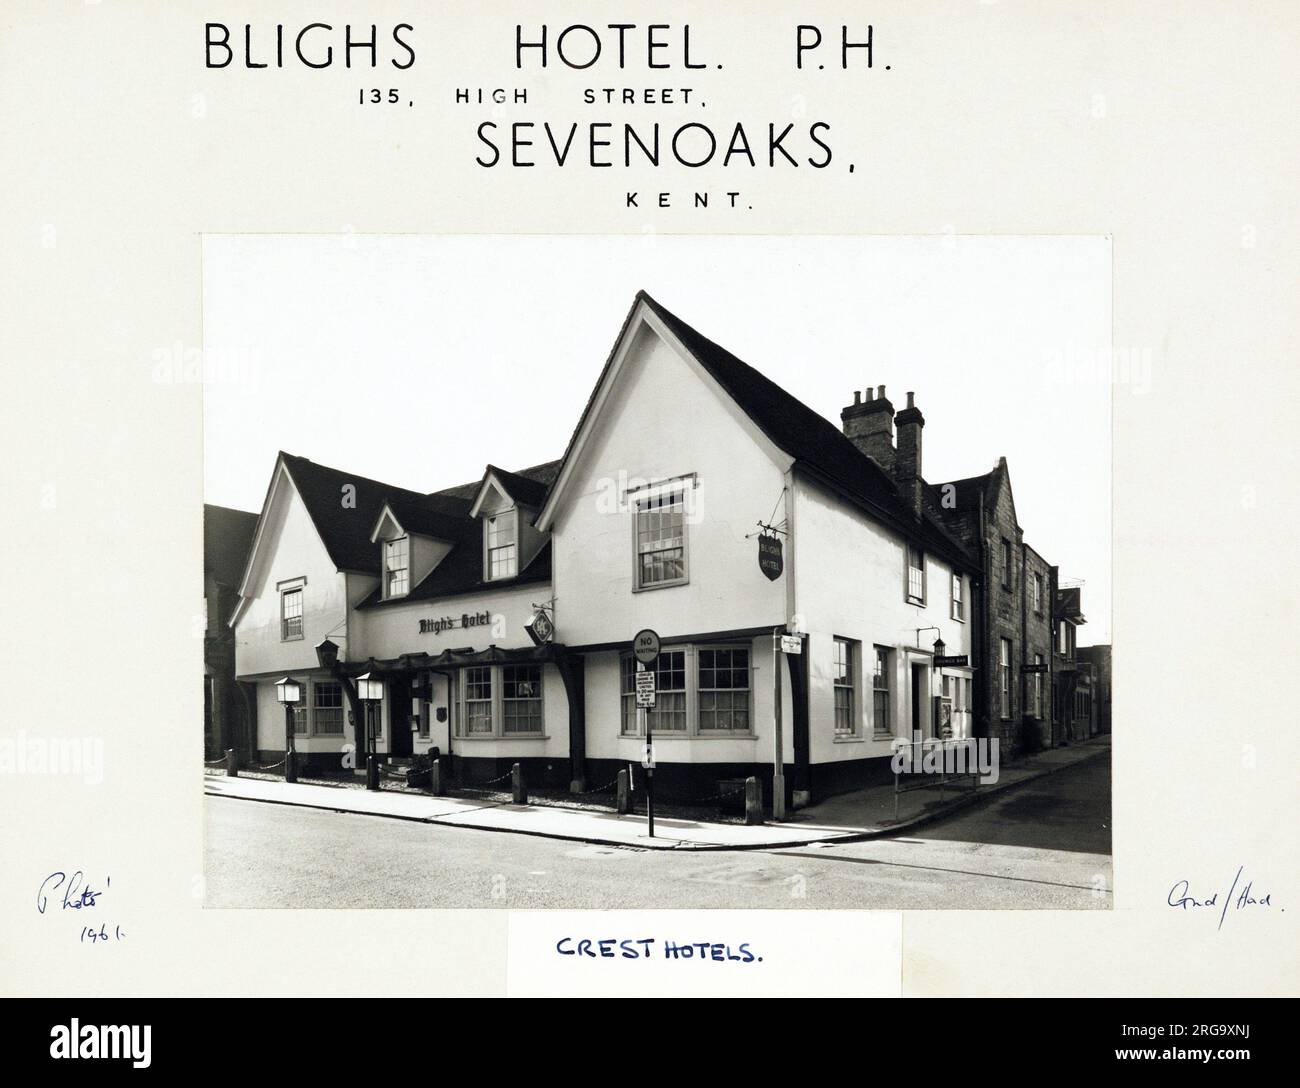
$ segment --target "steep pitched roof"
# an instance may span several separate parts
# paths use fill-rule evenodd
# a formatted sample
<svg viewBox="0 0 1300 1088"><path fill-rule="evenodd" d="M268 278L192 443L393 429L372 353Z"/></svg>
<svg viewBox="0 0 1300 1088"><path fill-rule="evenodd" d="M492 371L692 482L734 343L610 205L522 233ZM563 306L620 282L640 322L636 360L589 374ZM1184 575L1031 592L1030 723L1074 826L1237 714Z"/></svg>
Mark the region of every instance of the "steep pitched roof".
<svg viewBox="0 0 1300 1088"><path fill-rule="evenodd" d="M369 538L386 504L407 531L433 536L453 544L451 551L421 583L395 602L440 598L484 589L480 523L467 515L480 482L475 481L424 494L318 464L306 458L280 452L280 456L335 566L340 570L378 576L379 551ZM543 497L558 472L560 461L551 461L515 472L495 471L509 477L520 492L511 495L524 502L523 495ZM492 588L545 581L551 576L551 548L548 541L523 571L508 583L492 583ZM362 601L359 608L384 603L378 589ZM355 507L342 505L345 485L354 487Z"/></svg>
<svg viewBox="0 0 1300 1088"><path fill-rule="evenodd" d="M282 452L278 456L286 468L332 561L338 570L369 573L377 573L377 550L370 540L370 535L385 503L395 502L410 504L407 508L420 507L428 497L420 493L315 463L308 459ZM345 486L355 489L348 493L356 504L344 504ZM445 513L455 516L457 511L444 508Z"/></svg>
<svg viewBox="0 0 1300 1088"><path fill-rule="evenodd" d="M976 565L970 555L927 513L918 523L890 477L831 422L668 310L644 291L639 291L566 451L567 461L639 302L653 312L771 442L795 459L796 465L835 489L856 505L927 548L971 568Z"/></svg>
<svg viewBox="0 0 1300 1088"><path fill-rule="evenodd" d="M258 514L205 503L203 520L204 542L204 572L212 574L218 584L237 587L240 582L259 518Z"/></svg>

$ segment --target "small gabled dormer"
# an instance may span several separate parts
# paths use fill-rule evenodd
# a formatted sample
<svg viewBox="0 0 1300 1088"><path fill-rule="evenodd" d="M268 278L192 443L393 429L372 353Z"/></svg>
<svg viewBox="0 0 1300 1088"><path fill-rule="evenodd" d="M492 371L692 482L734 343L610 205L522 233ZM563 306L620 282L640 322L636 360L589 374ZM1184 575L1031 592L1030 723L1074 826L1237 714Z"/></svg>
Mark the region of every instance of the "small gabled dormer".
<svg viewBox="0 0 1300 1088"><path fill-rule="evenodd" d="M379 545L379 572L381 599L392 600L404 597L427 576L449 552L454 542L437 537L426 532L416 531L409 512L404 512L391 501L383 507L371 536L371 541ZM419 521L419 529L426 527Z"/></svg>
<svg viewBox="0 0 1300 1088"><path fill-rule="evenodd" d="M533 523L546 489L544 484L488 465L470 511L470 517L480 520L482 527L482 560L483 582L510 581L526 568L546 541L546 535L536 530Z"/></svg>

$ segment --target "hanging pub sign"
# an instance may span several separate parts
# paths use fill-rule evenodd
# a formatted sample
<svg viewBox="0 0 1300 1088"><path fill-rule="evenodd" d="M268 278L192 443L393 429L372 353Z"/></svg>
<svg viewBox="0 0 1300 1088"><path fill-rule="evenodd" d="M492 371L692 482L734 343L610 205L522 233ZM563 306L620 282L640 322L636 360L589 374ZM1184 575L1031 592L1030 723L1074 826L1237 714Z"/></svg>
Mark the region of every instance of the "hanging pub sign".
<svg viewBox="0 0 1300 1088"><path fill-rule="evenodd" d="M758 561L760 569L769 580L775 580L780 577L783 572L783 550L781 538L775 534L762 533L758 537Z"/></svg>
<svg viewBox="0 0 1300 1088"><path fill-rule="evenodd" d="M555 632L554 624L545 608L538 608L533 614L529 621L524 625L529 636L536 645L544 645L552 640Z"/></svg>

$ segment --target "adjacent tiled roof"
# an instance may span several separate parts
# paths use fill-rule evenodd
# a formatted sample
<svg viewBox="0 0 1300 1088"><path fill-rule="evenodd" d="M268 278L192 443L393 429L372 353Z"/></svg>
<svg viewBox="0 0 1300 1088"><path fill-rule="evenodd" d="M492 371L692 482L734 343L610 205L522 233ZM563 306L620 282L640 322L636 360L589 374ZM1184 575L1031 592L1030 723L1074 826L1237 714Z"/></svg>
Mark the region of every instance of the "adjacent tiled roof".
<svg viewBox="0 0 1300 1088"><path fill-rule="evenodd" d="M991 472L981 475L959 480L927 485L930 495L936 506L962 513L977 509L982 496L987 506L991 501L991 493L995 472ZM948 487L954 488L953 501L955 505L944 507L942 501Z"/></svg>
<svg viewBox="0 0 1300 1088"><path fill-rule="evenodd" d="M427 499L423 494L319 464L305 458L281 452L280 455L332 561L338 570L378 574L378 547L369 539L385 503L404 502L419 505ZM348 494L355 504L343 502L347 484L353 488ZM468 503L464 503L463 513L468 511Z"/></svg>
<svg viewBox="0 0 1300 1088"><path fill-rule="evenodd" d="M480 523L467 515L481 481L474 481L427 495L318 464L307 459L283 452L279 453L335 566L339 569L379 577L379 547L369 539L384 505L388 506L406 531L432 536L454 545L434 571L399 601L418 600L452 596L484 589ZM513 472L495 469L517 501L539 503L558 472L558 460ZM550 580L551 552L549 542L510 583L492 583L492 588ZM359 607L384 603L377 588ZM355 506L343 504L344 486L351 485Z"/></svg>
<svg viewBox="0 0 1300 1088"><path fill-rule="evenodd" d="M890 476L852 442L835 425L756 370L695 330L643 291L637 295L653 311L772 442L794 458L797 464L836 488L869 513L931 550L973 568L976 561L928 514L918 522Z"/></svg>
<svg viewBox="0 0 1300 1088"><path fill-rule="evenodd" d="M204 571L211 574L218 584L237 587L240 583L258 520L259 514L209 504L205 504L203 525L204 539Z"/></svg>

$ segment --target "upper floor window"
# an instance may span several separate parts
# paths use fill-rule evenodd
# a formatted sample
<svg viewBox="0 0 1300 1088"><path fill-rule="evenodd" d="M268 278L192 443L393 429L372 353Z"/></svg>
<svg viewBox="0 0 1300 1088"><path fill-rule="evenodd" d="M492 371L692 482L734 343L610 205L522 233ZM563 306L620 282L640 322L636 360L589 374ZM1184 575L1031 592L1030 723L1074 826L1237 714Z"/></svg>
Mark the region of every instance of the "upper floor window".
<svg viewBox="0 0 1300 1088"><path fill-rule="evenodd" d="M386 598L401 596L407 594L409 587L409 538L401 537L384 543L384 593Z"/></svg>
<svg viewBox="0 0 1300 1088"><path fill-rule="evenodd" d="M517 511L509 510L487 518L485 523L486 545L486 570L488 581L514 577L517 573Z"/></svg>
<svg viewBox="0 0 1300 1088"><path fill-rule="evenodd" d="M961 573L953 572L951 579L951 618L960 621L964 621L965 617L964 611L963 580Z"/></svg>
<svg viewBox="0 0 1300 1088"><path fill-rule="evenodd" d="M1001 541L1001 584L1008 589L1012 587L1012 553L1010 541L1003 537Z"/></svg>
<svg viewBox="0 0 1300 1088"><path fill-rule="evenodd" d="M842 738L855 736L857 732L856 697L856 644L847 639L835 638L833 645L834 733L836 737Z"/></svg>
<svg viewBox="0 0 1300 1088"><path fill-rule="evenodd" d="M685 501L685 488L677 487L635 500L636 589L654 588L684 583L687 579Z"/></svg>
<svg viewBox="0 0 1300 1088"><path fill-rule="evenodd" d="M281 641L295 640L303 638L303 588L299 586L281 590L280 603Z"/></svg>
<svg viewBox="0 0 1300 1088"><path fill-rule="evenodd" d="M925 604L925 580L924 557L922 550L909 544L907 548L907 598L910 603Z"/></svg>
<svg viewBox="0 0 1300 1088"><path fill-rule="evenodd" d="M1035 613L1042 613L1043 579L1041 573L1034 573L1031 585L1031 607Z"/></svg>

